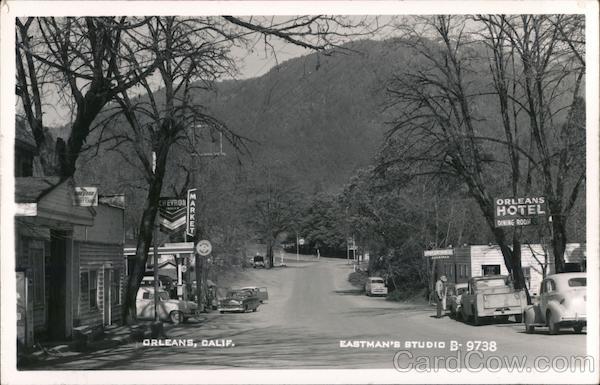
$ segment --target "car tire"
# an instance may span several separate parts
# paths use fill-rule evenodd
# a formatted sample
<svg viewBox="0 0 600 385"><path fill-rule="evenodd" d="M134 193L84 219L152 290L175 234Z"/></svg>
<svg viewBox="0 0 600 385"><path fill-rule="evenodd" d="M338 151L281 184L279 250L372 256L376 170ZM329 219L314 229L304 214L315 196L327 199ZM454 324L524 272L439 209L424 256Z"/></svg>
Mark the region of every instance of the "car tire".
<svg viewBox="0 0 600 385"><path fill-rule="evenodd" d="M481 324L481 319L478 315L476 310L473 310L473 324L476 326L480 326Z"/></svg>
<svg viewBox="0 0 600 385"><path fill-rule="evenodd" d="M558 324L552 320L552 313L550 312L548 312L546 317L548 328L549 333L550 335L554 335L558 334L559 328Z"/></svg>
<svg viewBox="0 0 600 385"><path fill-rule="evenodd" d="M513 317L515 317L515 322L518 323L522 323L524 318L523 319L523 315L517 314Z"/></svg>
<svg viewBox="0 0 600 385"><path fill-rule="evenodd" d="M169 318L172 323L176 325L177 324L181 323L184 319L183 314L181 311L173 311L169 314Z"/></svg>
<svg viewBox="0 0 600 385"><path fill-rule="evenodd" d="M574 331L578 334L582 333L583 327L585 326L581 325L577 325L573 327Z"/></svg>
<svg viewBox="0 0 600 385"><path fill-rule="evenodd" d="M525 326L525 332L528 334L533 334L535 331L535 327L526 323Z"/></svg>
<svg viewBox="0 0 600 385"><path fill-rule="evenodd" d="M244 305L243 311L244 313L248 311L248 306L246 305Z"/></svg>
<svg viewBox="0 0 600 385"><path fill-rule="evenodd" d="M258 308L259 307L252 309L252 312L256 312Z"/></svg>
<svg viewBox="0 0 600 385"><path fill-rule="evenodd" d="M224 314L226 312L224 311L220 311L221 314Z"/></svg>

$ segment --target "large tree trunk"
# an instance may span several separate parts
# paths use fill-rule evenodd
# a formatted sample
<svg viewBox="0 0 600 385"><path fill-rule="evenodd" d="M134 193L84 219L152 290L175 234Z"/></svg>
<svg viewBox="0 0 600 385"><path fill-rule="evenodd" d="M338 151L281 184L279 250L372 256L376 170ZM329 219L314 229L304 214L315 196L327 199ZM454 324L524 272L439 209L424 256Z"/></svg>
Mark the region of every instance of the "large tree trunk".
<svg viewBox="0 0 600 385"><path fill-rule="evenodd" d="M273 267L274 263L273 249L273 245L274 241L272 239L268 239L270 240L267 240L267 253L266 258L268 261L269 265L269 269Z"/></svg>
<svg viewBox="0 0 600 385"><path fill-rule="evenodd" d="M564 254L566 247L566 227L562 215L552 215L552 226L553 234L551 243L553 252L555 269L555 273L561 273L565 271L565 265Z"/></svg>
<svg viewBox="0 0 600 385"><path fill-rule="evenodd" d="M128 324L133 323L136 319L136 297L139 286L144 274L146 265L148 252L153 240L154 221L157 211L157 204L151 204L151 193L150 191L142 216L142 223L138 237L135 258L133 262L133 268L131 273L128 278L127 284L125 301L123 310L124 314L123 319ZM159 202L157 197L156 202Z"/></svg>
<svg viewBox="0 0 600 385"><path fill-rule="evenodd" d="M136 317L136 295L145 270L149 248L152 242L156 215L158 211L158 205L163 183L169 146L166 144L167 140L163 140L157 152L156 159L156 167L154 175L151 181L143 212L137 244L133 268L128 280L125 301L123 308L124 315L123 316L124 321L129 324L135 321Z"/></svg>

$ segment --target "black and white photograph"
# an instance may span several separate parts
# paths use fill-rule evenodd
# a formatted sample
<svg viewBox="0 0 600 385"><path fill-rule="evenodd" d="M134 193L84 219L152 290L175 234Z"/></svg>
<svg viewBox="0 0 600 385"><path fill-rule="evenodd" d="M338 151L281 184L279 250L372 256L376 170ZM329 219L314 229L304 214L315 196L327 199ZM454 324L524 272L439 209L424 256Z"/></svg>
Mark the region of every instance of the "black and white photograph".
<svg viewBox="0 0 600 385"><path fill-rule="evenodd" d="M329 2L289 1L1 1L1 244L2 384L215 383L599 383L598 324L599 227L598 196L598 2L597 1L335 1Z"/></svg>

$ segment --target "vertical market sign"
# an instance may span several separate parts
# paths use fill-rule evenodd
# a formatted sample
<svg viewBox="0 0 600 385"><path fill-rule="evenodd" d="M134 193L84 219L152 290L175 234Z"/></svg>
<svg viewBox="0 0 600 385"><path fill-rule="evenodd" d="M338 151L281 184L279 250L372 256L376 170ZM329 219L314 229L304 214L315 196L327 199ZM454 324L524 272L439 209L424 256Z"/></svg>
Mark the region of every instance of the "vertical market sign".
<svg viewBox="0 0 600 385"><path fill-rule="evenodd" d="M180 198L165 198L161 197L159 200L159 222L161 231L167 233L172 233L179 230L186 225L186 220L187 200Z"/></svg>
<svg viewBox="0 0 600 385"><path fill-rule="evenodd" d="M547 210L545 198L541 195L536 197L522 197L500 198L495 199L494 217L495 227L504 227L521 226L536 225L542 223L547 215Z"/></svg>
<svg viewBox="0 0 600 385"><path fill-rule="evenodd" d="M196 194L197 189L189 189L187 192L187 207L186 218L187 216L186 224L187 222L186 229L186 234L192 237L195 235L196 229L196 206L197 192Z"/></svg>

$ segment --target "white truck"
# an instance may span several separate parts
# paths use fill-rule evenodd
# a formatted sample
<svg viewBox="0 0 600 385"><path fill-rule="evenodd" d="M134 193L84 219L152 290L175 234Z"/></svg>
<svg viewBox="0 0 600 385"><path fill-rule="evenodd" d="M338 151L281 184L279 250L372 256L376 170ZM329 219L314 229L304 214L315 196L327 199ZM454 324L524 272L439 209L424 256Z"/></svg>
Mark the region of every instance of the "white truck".
<svg viewBox="0 0 600 385"><path fill-rule="evenodd" d="M176 324L187 321L187 319L196 315L198 311L198 305L194 302L175 299L171 299L166 291L159 289L158 294L157 312L160 320L165 321L169 321ZM154 295L155 294L154 287L145 286L141 286L137 292L136 301L136 314L138 319L152 320L155 316L154 310L155 306Z"/></svg>
<svg viewBox="0 0 600 385"><path fill-rule="evenodd" d="M509 284L509 280L507 276L499 275L491 275L493 276L474 277L469 280L467 291L461 297L461 314L464 321L472 320L473 324L477 326L481 324L486 318L491 318L496 317L506 319L512 315L515 317L516 322L522 322L522 314L527 304L526 293L522 290L516 290Z"/></svg>

